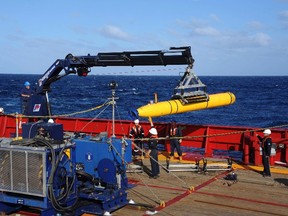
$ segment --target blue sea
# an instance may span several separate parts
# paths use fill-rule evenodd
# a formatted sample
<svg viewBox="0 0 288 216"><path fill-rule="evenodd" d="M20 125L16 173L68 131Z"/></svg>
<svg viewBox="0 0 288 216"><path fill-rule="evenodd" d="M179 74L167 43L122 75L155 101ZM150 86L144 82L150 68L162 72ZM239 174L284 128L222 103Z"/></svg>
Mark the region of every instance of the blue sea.
<svg viewBox="0 0 288 216"><path fill-rule="evenodd" d="M215 108L156 118L153 119L154 122L167 122L174 120L181 123L194 124L255 127L268 127L288 124L288 76L241 76L237 77L233 76L204 76L199 78L207 87L207 92L211 94L230 91L236 95L236 102L229 106ZM110 82L115 81L118 85L116 92L117 97L115 118L119 119L132 120L127 111L133 108L136 109L148 103L154 99L154 93L158 93L158 101L164 101L170 99L174 89L178 83L181 77L177 76L130 76L120 75L116 76L110 75L89 75L86 77L79 77L75 75L69 75L51 84L51 91L49 95L53 115L57 115L68 114L89 109L105 103L111 96ZM35 84L42 75L6 74L0 74L0 107L4 108L6 113L11 113L20 112L20 91L25 81ZM74 117L90 117L110 119L112 115L112 107L110 106L105 109L101 109L77 115ZM147 119L141 119L140 120L147 121Z"/></svg>

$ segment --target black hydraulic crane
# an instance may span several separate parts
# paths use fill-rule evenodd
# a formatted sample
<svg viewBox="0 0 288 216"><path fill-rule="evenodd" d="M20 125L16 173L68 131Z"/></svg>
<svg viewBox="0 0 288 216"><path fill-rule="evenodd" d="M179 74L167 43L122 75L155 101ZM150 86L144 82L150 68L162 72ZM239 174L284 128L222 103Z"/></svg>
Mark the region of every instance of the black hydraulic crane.
<svg viewBox="0 0 288 216"><path fill-rule="evenodd" d="M27 112L23 114L33 117L34 116L52 116L49 102L48 93L51 89L51 84L65 76L71 74L76 74L79 76L87 76L92 67L123 66L156 66L179 65L188 65L188 67L192 68L194 60L191 54L191 49L188 45L184 47L172 47L168 50L140 51L110 52L101 52L96 55L76 56L69 54L63 59L57 59L42 76L37 83L35 94L31 97L27 108Z"/></svg>
<svg viewBox="0 0 288 216"><path fill-rule="evenodd" d="M151 66L182 65L193 65L194 61L191 54L191 47L172 47L168 50L148 51L139 51L117 52L98 53L97 55L93 56L88 54L87 56L73 56L72 54L68 54L64 59L57 59L43 75L39 80L37 85L36 94L45 94L46 91L50 91L50 84L69 74L76 74L80 76L87 76L90 71L91 71L91 67L123 66ZM64 70L64 74L60 75L60 71Z"/></svg>

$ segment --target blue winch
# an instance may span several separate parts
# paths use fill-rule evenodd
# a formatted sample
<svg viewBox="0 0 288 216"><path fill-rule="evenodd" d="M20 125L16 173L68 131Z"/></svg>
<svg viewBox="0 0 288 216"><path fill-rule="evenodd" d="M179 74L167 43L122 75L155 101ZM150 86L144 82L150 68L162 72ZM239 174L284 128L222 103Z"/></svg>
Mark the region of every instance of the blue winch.
<svg viewBox="0 0 288 216"><path fill-rule="evenodd" d="M101 215L106 212L110 212L122 207L128 203L127 198L128 180L126 176L126 170L127 162L131 162L131 143L123 139L112 138L108 138L106 133L101 133L96 136L87 136L84 134L72 134L64 136L59 144L59 134L55 133L55 128L59 129L59 124L39 122L34 124L26 123L23 127L23 134L29 134L37 127L37 132L33 138L29 138L25 137L21 140L4 139L0 141L0 211L9 214L14 212L24 207L31 207L39 210L40 215L59 215L63 214L76 215L87 213Z"/></svg>

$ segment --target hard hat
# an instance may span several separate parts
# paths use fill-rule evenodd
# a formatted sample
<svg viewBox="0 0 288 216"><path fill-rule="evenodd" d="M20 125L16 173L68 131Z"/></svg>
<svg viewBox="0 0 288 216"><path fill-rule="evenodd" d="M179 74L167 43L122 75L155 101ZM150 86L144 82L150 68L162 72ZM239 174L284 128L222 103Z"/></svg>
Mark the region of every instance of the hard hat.
<svg viewBox="0 0 288 216"><path fill-rule="evenodd" d="M54 120L50 118L48 121L48 123L54 123Z"/></svg>
<svg viewBox="0 0 288 216"><path fill-rule="evenodd" d="M24 84L26 86L30 86L30 84L27 80Z"/></svg>
<svg viewBox="0 0 288 216"><path fill-rule="evenodd" d="M269 134L270 135L271 134L271 130L270 129L266 129L262 132L265 134Z"/></svg>
<svg viewBox="0 0 288 216"><path fill-rule="evenodd" d="M2 107L0 107L0 114L3 114L4 112L4 108Z"/></svg>
<svg viewBox="0 0 288 216"><path fill-rule="evenodd" d="M134 121L135 124L139 124L139 120L137 119L135 120Z"/></svg>
<svg viewBox="0 0 288 216"><path fill-rule="evenodd" d="M158 133L156 129L157 128L152 128L149 130L149 134L150 133L153 135L157 135Z"/></svg>

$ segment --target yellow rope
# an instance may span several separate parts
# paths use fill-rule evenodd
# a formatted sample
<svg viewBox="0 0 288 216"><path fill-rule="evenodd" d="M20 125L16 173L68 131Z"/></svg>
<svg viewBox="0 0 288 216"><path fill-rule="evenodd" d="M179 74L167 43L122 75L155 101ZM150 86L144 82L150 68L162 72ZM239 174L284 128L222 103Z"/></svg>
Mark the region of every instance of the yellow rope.
<svg viewBox="0 0 288 216"><path fill-rule="evenodd" d="M6 114L9 116L18 117L16 116L21 116L23 118L51 118L64 117L71 116L75 115L89 112L102 108L104 106L112 104L112 101L110 101L108 102L103 104L86 110L76 112L68 114L57 115L49 116L31 116L19 114L14 113L10 114Z"/></svg>
<svg viewBox="0 0 288 216"><path fill-rule="evenodd" d="M49 116L28 116L20 114L14 114L16 113L10 114L6 114L6 115L15 117L30 118L55 118L59 117L72 116L78 114L80 114L93 111L101 108L104 106L109 105L113 103L114 102L110 101L108 102L103 104L96 107L91 108L87 110L80 111L68 114L57 115ZM237 131L226 133L213 134L196 136L189 136L175 137L172 138L176 139L183 139L190 140L200 138L206 138L220 136L226 136L234 134L239 134L252 132L261 131L267 128L258 128L260 129L256 129L241 131ZM288 127L288 124L285 124L281 125L269 127L271 129L275 128L279 128ZM130 140L136 140L147 141L151 138L133 138ZM157 140L167 140L171 138L163 137L158 137Z"/></svg>

